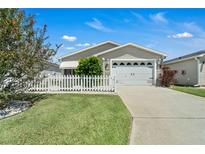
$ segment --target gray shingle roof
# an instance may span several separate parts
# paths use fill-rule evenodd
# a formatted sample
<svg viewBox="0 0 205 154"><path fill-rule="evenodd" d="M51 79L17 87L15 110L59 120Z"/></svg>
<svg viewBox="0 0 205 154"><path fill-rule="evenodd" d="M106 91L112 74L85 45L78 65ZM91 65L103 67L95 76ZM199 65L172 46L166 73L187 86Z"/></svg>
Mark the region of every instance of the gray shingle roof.
<svg viewBox="0 0 205 154"><path fill-rule="evenodd" d="M198 56L198 55L205 54L205 50L200 50L200 51L189 54L182 56L169 60L168 60L163 63L168 63L174 61L184 59L186 58Z"/></svg>

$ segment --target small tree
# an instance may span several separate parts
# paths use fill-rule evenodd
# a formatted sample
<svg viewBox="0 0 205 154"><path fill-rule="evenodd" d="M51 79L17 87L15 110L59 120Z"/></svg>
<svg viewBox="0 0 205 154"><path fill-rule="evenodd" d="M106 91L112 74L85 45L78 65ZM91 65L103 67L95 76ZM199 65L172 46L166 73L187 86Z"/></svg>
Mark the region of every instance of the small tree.
<svg viewBox="0 0 205 154"><path fill-rule="evenodd" d="M102 63L100 59L94 56L86 58L84 58L80 59L79 64L76 70L75 69L75 74L80 75L91 75L89 76L98 75L102 75Z"/></svg>
<svg viewBox="0 0 205 154"><path fill-rule="evenodd" d="M45 43L48 37L45 36L46 30L46 25L41 29L34 28L35 21L33 15L27 16L22 10L16 9L0 9L0 80L1 90L7 92L12 93L21 92L25 91L24 83L26 83L33 80L41 71L45 69L45 62L50 60L55 54L57 50L52 49L50 43ZM59 48L59 46L56 47Z"/></svg>
<svg viewBox="0 0 205 154"><path fill-rule="evenodd" d="M162 69L162 74L160 74L160 78L161 86L169 87L171 85L175 84L176 80L175 81L175 76L177 72L176 70L171 70L169 67L165 66L164 66L160 69Z"/></svg>

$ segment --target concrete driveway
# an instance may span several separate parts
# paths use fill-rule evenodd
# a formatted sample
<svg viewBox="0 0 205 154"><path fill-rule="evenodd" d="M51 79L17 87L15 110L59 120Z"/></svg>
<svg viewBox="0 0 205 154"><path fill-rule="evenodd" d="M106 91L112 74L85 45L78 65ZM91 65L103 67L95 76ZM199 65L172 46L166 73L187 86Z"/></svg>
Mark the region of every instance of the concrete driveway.
<svg viewBox="0 0 205 154"><path fill-rule="evenodd" d="M117 88L117 92L123 100L133 117L133 124L132 131L130 139L130 144L205 144L205 98L179 92L165 88L150 86L121 86Z"/></svg>

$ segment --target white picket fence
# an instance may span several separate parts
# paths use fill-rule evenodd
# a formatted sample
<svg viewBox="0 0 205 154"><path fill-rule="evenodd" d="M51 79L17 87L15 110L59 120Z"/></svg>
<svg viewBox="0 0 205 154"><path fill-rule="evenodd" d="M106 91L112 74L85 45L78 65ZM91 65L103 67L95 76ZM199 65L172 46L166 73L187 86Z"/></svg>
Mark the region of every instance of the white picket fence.
<svg viewBox="0 0 205 154"><path fill-rule="evenodd" d="M30 88L29 89L30 92L72 92L76 91L80 92L83 91L90 92L88 91L97 92L114 92L116 88L115 85L115 77L111 76L80 76L70 75L66 76L64 75L60 75L58 76L50 76L39 80L35 80L31 83L29 85Z"/></svg>

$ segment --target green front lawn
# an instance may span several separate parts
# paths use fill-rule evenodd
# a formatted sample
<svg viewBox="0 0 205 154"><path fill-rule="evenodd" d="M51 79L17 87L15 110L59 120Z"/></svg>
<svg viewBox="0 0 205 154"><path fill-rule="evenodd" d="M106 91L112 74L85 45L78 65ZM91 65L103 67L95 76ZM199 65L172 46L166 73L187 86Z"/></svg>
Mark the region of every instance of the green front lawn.
<svg viewBox="0 0 205 154"><path fill-rule="evenodd" d="M48 97L43 99L37 103L30 109L20 114L6 119L0 120L0 144L128 144L128 138L131 125L131 116L127 109L123 103L119 96L108 95L104 95L62 94L57 94L53 95L48 95Z"/></svg>
<svg viewBox="0 0 205 154"><path fill-rule="evenodd" d="M170 89L172 89L183 92L195 95L203 97L205 97L205 89L193 87L188 87L178 86L174 86Z"/></svg>

